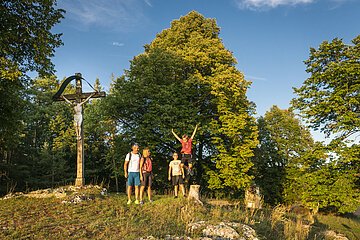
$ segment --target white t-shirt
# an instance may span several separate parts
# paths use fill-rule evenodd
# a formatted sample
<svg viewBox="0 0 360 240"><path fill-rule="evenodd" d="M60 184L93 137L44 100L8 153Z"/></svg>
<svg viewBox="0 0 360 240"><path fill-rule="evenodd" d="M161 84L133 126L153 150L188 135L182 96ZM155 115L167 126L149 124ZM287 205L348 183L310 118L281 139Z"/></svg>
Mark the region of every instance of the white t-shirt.
<svg viewBox="0 0 360 240"><path fill-rule="evenodd" d="M140 155L138 154L128 153L126 156L125 161L126 161L129 162L128 169L128 172L140 172ZM130 162L129 161L129 154L131 154L131 157Z"/></svg>
<svg viewBox="0 0 360 240"><path fill-rule="evenodd" d="M181 161L179 160L174 160L170 162L169 167L172 167L172 176L177 176L182 175L181 166Z"/></svg>

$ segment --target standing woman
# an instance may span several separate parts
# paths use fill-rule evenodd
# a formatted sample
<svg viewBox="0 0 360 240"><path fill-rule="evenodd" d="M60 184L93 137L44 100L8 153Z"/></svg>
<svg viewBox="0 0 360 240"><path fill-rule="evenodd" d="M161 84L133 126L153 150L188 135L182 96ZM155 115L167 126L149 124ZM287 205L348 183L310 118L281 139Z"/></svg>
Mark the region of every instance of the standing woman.
<svg viewBox="0 0 360 240"><path fill-rule="evenodd" d="M149 148L144 148L142 157L140 161L140 173L141 171L140 178L141 182L140 193L140 204L144 204L143 198L145 189L147 186L147 191L149 202L153 202L152 197L152 192L151 188L153 176L152 169L152 157L150 156L150 152Z"/></svg>

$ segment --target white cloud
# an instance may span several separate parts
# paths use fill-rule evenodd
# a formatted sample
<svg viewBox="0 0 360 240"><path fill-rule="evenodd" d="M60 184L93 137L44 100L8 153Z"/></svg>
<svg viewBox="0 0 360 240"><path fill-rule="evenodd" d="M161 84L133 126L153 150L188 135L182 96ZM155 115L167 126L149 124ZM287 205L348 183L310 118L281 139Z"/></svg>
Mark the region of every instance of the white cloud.
<svg viewBox="0 0 360 240"><path fill-rule="evenodd" d="M357 0L331 0L329 1L333 4L330 7L331 10L336 9L349 2L354 2Z"/></svg>
<svg viewBox="0 0 360 240"><path fill-rule="evenodd" d="M112 45L114 46L121 47L125 45L124 43L117 42L113 42Z"/></svg>
<svg viewBox="0 0 360 240"><path fill-rule="evenodd" d="M76 0L78 1L70 0L63 0L58 2L58 7L66 10L65 18L72 21L77 28L85 30L91 27L100 27L118 31L122 31L126 32L138 26L143 22L147 21L142 12L144 4L143 0Z"/></svg>
<svg viewBox="0 0 360 240"><path fill-rule="evenodd" d="M254 81L254 80L261 81L267 81L267 79L263 77L252 76L250 75L245 75L245 79L247 80Z"/></svg>
<svg viewBox="0 0 360 240"><path fill-rule="evenodd" d="M300 4L309 4L315 2L315 0L235 0L239 8L244 9L246 8L254 10L259 9L264 9L275 8L279 6L284 6L288 5L292 6Z"/></svg>
<svg viewBox="0 0 360 240"><path fill-rule="evenodd" d="M144 0L147 5L151 7L152 7L152 5L150 1L151 0Z"/></svg>

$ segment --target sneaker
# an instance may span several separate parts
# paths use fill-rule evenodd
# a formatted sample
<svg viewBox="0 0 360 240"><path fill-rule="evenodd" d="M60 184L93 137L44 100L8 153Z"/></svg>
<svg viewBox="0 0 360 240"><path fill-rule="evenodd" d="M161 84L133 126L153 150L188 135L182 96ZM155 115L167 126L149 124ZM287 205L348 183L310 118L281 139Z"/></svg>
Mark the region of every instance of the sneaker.
<svg viewBox="0 0 360 240"><path fill-rule="evenodd" d="M130 205L131 204L131 200L128 200L127 203L127 205Z"/></svg>
<svg viewBox="0 0 360 240"><path fill-rule="evenodd" d="M178 198L178 196L174 196L174 198Z"/></svg>
<svg viewBox="0 0 360 240"><path fill-rule="evenodd" d="M145 202L141 200L140 203L140 205L143 205L144 203Z"/></svg>
<svg viewBox="0 0 360 240"><path fill-rule="evenodd" d="M135 200L135 204L137 204L137 205L141 203L137 200Z"/></svg>
<svg viewBox="0 0 360 240"><path fill-rule="evenodd" d="M151 199L148 201L151 203L155 202Z"/></svg>

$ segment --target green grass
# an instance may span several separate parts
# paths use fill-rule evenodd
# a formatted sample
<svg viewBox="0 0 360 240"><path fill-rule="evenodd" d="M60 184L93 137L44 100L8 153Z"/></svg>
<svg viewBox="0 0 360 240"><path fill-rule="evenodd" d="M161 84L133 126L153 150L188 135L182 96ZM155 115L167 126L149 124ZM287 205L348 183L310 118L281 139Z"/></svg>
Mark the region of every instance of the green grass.
<svg viewBox="0 0 360 240"><path fill-rule="evenodd" d="M317 215L316 218L315 226L317 231L321 230L326 230L330 229L345 236L351 240L359 240L360 238L360 221L359 217L343 217L331 215Z"/></svg>
<svg viewBox="0 0 360 240"><path fill-rule="evenodd" d="M65 199L49 198L34 198L22 197L0 200L0 239L135 239L151 235L162 240L166 235L177 236L190 235L186 233L187 224L203 220L211 222L228 221L246 223L255 229L261 239L292 239L284 234L282 223L276 228L271 227L271 215L272 209L266 209L250 212L237 205L216 206L208 204L205 198L203 207L181 198L175 199L170 196L155 196L153 203L146 203L142 206L132 204L127 206L125 194L112 194L106 197L102 197L95 192L96 198L91 201L85 201L77 204L61 202ZM341 232L353 240L358 239L360 235L359 231L360 227L358 219L354 219L319 215L315 224L312 228L313 232L310 232L308 239L324 239L314 232L330 229ZM193 237L200 233L194 233Z"/></svg>

